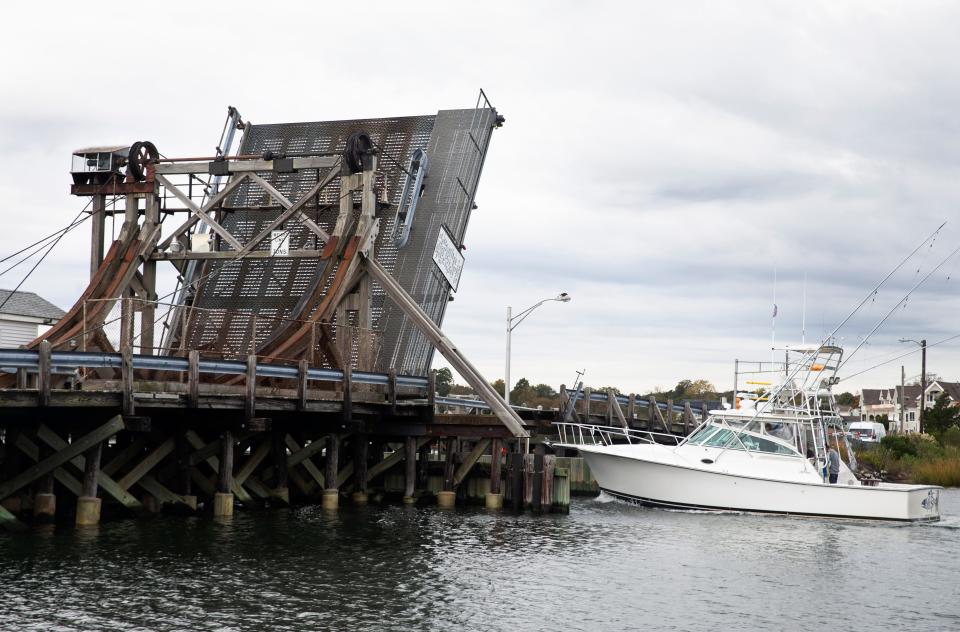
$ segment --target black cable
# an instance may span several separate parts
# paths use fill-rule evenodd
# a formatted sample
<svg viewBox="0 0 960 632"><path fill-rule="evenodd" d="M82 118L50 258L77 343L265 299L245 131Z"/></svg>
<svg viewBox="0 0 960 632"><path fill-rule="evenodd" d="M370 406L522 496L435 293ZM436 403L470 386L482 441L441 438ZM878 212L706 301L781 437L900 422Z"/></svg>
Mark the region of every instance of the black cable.
<svg viewBox="0 0 960 632"><path fill-rule="evenodd" d="M47 249L43 255L34 265L17 285L0 304L0 309L2 309L5 305L16 293L36 269L45 259L66 233L67 232L62 232L56 239ZM86 209L85 206L74 219L75 222Z"/></svg>
<svg viewBox="0 0 960 632"><path fill-rule="evenodd" d="M908 356L921 352L923 348L917 348L894 357L890 359L843 378L844 381L852 378L890 363ZM957 334L941 340L927 345L927 349L960 338L960 334Z"/></svg>
<svg viewBox="0 0 960 632"><path fill-rule="evenodd" d="M409 177L413 177L411 173L395 158L384 149L371 140L372 146L377 149L379 153L385 156L392 161L398 167Z"/></svg>
<svg viewBox="0 0 960 632"><path fill-rule="evenodd" d="M12 265L0 272L0 277L11 271L38 254L42 250L42 246L31 252ZM82 224L89 216L71 224L65 229L57 232L63 236L70 232L74 229Z"/></svg>
<svg viewBox="0 0 960 632"><path fill-rule="evenodd" d="M60 233L67 231L86 220L84 217L83 219L77 220L76 219L65 227L60 229L25 247L1 259L0 258L0 263L5 262L12 258L53 238ZM89 202L80 213L82 214L90 204Z"/></svg>

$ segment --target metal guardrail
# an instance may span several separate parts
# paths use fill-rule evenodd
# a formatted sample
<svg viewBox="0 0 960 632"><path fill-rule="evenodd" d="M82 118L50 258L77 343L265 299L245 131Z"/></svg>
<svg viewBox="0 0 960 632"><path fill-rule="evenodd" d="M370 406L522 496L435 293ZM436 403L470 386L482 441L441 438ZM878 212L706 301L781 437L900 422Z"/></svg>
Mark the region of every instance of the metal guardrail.
<svg viewBox="0 0 960 632"><path fill-rule="evenodd" d="M572 445L596 445L609 446L618 443L616 437L621 437L631 444L635 443L658 444L668 443L674 445L679 445L684 438L671 434L619 427L567 422L557 422L553 424L557 427L561 443Z"/></svg>
<svg viewBox="0 0 960 632"><path fill-rule="evenodd" d="M123 358L120 353L53 351L51 355L51 371L61 373L83 368L121 368ZM39 351L22 349L0 349L0 368L12 372L20 368L39 371ZM187 358L141 355L134 354L132 358L133 368L137 370L189 371L189 362ZM246 363L238 361L210 360L199 360L198 365L199 373L244 375L247 371ZM297 379L299 375L298 366L257 363L256 376ZM319 368L310 368L307 372L307 380L341 382L344 378L344 372L340 370ZM351 374L353 382L360 384L389 385L389 375L384 373L362 372L358 371ZM427 388L429 383L426 377L396 375L397 386Z"/></svg>
<svg viewBox="0 0 960 632"><path fill-rule="evenodd" d="M51 372L60 374L68 373L80 368L110 368L121 369L123 356L119 353L72 351L52 351L51 356ZM39 351L26 349L0 349L0 370L14 372L20 368L39 371ZM189 371L188 358L134 354L132 358L134 370ZM247 371L246 363L241 361L201 359L198 364L199 373L245 375ZM257 363L256 376L297 379L299 375L298 367L286 364ZM341 382L344 378L344 372L336 369L310 368L307 372L307 380ZM353 382L360 384L389 385L389 374L356 371L351 373ZM490 406L481 400L472 400L438 396L434 399L436 404L490 410ZM396 375L397 386L427 389L429 384L428 377ZM591 393L591 402L606 402L608 396L604 393ZM617 394L616 399L622 405L628 405L629 397ZM635 399L635 405L644 407L649 406L649 400ZM532 411L537 409L520 406L510 406L516 411ZM673 411L683 413L684 406L673 405ZM667 411L667 404L658 402L658 409Z"/></svg>

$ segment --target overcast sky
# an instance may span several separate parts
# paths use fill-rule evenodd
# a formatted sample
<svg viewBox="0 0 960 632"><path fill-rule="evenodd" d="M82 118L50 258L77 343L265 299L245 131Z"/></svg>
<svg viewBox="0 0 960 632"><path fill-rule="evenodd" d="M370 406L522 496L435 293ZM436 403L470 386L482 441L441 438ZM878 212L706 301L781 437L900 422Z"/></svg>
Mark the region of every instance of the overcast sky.
<svg viewBox="0 0 960 632"><path fill-rule="evenodd" d="M566 290L574 300L544 305L514 332L512 375L558 386L586 368L588 383L641 392L697 377L731 388L733 359L769 359L775 271L778 343L799 343L805 275L807 342L828 332L906 255L947 220L934 243L908 262L839 335L848 352L919 281L960 244L960 52L958 4L942 2L562 2L152 3L16 3L5 8L0 71L0 256L68 223L84 202L68 195L70 151L88 145L153 140L165 155L207 155L218 140L227 105L234 105L254 124L420 114L471 106L481 86L508 122L494 134L468 234L465 271L443 327L490 380L503 377L505 314ZM910 349L898 337L937 341L960 333L960 257L945 262L843 369L848 376ZM67 309L86 285L89 235L85 226L66 237L24 286ZM908 376L919 374L918 354L851 378L842 388L892 385L906 362ZM960 380L960 339L930 349L929 371ZM0 287L13 288L27 270L22 266L0 277Z"/></svg>

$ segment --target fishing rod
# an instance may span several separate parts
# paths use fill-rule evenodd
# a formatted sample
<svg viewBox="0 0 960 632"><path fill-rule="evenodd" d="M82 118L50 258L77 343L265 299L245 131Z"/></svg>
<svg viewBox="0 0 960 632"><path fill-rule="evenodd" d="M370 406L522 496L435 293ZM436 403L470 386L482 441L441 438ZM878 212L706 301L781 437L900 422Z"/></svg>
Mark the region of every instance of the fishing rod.
<svg viewBox="0 0 960 632"><path fill-rule="evenodd" d="M831 334L823 340L826 341L834 337L839 331L863 306L870 298L874 296L883 284L891 277L910 259L931 240L935 238L942 228L946 225L947 221L944 221L940 226L908 255L870 291L867 295L854 309L851 313L847 315L841 323L835 328Z"/></svg>
<svg viewBox="0 0 960 632"><path fill-rule="evenodd" d="M932 275L960 251L960 246L945 257L937 266L932 269L909 290L887 313L883 318L879 320L872 330L863 338L857 346L841 363L838 367L838 371L860 350L867 341L886 321L898 308L906 302L911 294L915 291Z"/></svg>
<svg viewBox="0 0 960 632"><path fill-rule="evenodd" d="M869 367L858 372L845 377L843 380L848 380L895 361L921 352L921 348L918 348L910 351L901 353L889 359ZM926 347L928 349L960 338L960 334L956 334L933 343L928 343Z"/></svg>

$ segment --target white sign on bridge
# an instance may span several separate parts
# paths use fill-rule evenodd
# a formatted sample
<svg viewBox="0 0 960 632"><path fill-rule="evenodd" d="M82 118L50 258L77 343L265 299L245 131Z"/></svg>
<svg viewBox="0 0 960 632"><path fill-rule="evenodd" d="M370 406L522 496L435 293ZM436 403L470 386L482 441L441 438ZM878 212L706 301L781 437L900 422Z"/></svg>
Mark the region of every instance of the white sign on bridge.
<svg viewBox="0 0 960 632"><path fill-rule="evenodd" d="M285 256L289 255L290 243L290 230L273 230L271 233L270 250L272 256Z"/></svg>
<svg viewBox="0 0 960 632"><path fill-rule="evenodd" d="M457 291L458 286L464 263L464 258L460 249L454 242L445 227L441 227L433 255L433 260L454 291Z"/></svg>

